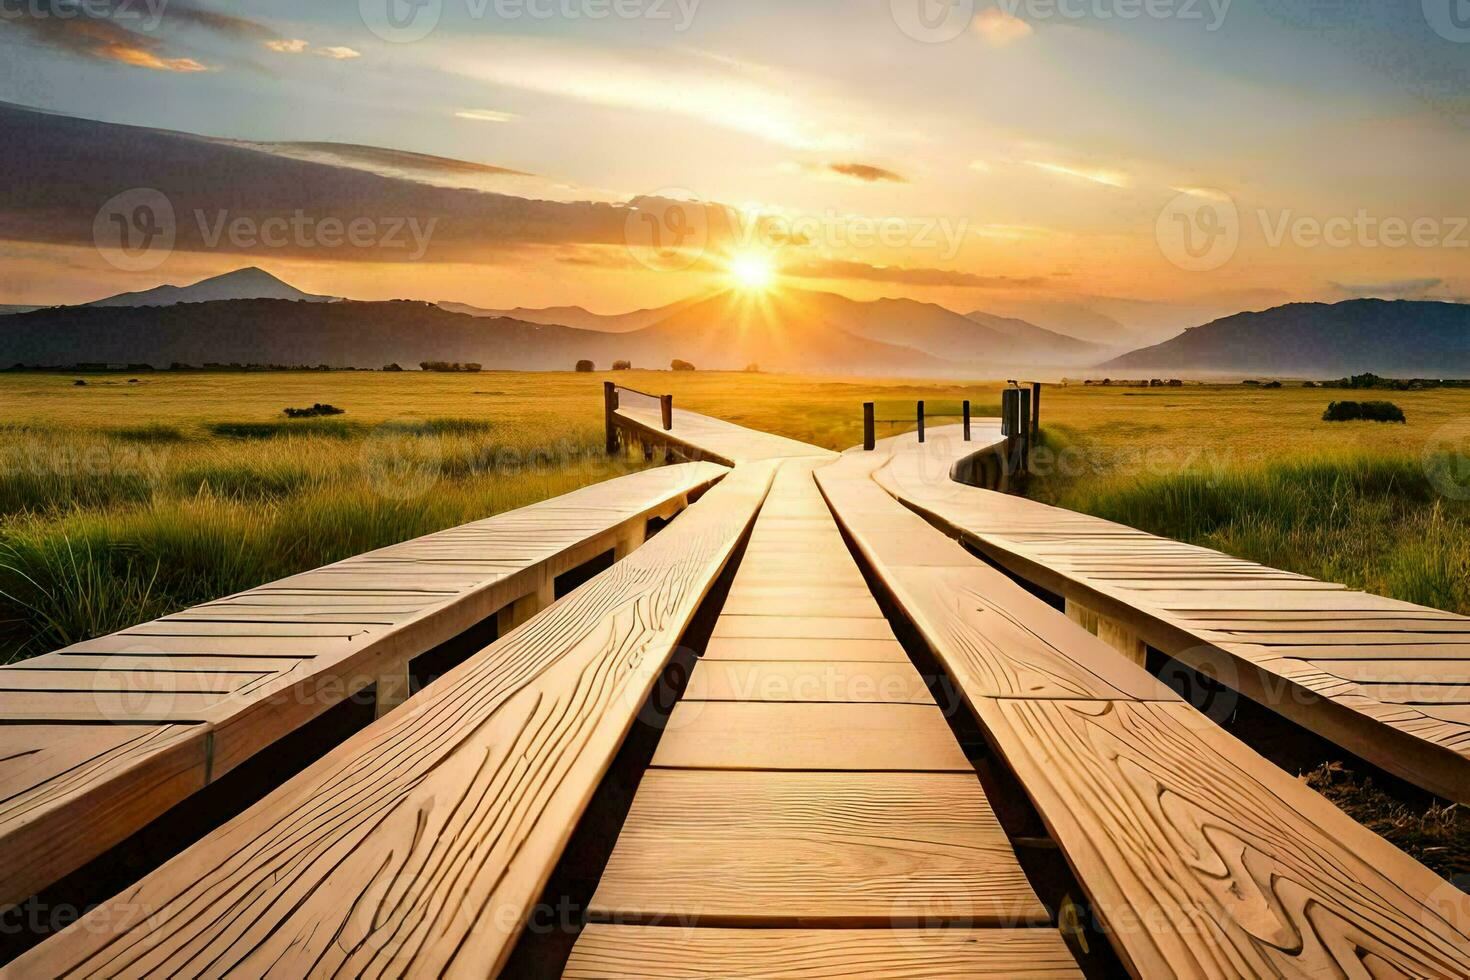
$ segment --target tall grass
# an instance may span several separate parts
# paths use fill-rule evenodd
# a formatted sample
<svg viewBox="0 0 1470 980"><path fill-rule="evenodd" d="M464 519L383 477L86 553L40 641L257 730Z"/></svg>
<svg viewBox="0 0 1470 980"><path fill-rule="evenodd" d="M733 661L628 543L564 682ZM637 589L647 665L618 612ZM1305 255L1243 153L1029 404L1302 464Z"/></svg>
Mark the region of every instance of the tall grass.
<svg viewBox="0 0 1470 980"><path fill-rule="evenodd" d="M295 430L260 441L202 437L174 444L167 440L121 452L113 434L10 435L8 463L0 471L0 663L31 656L369 550L512 509L628 472L642 461L610 460L602 453L600 433L574 428L558 440L545 430L513 429L503 442L496 427L482 421L445 418L374 427L355 434Z"/></svg>
<svg viewBox="0 0 1470 980"><path fill-rule="evenodd" d="M1168 537L1206 546L1246 559L1424 605L1470 614L1470 504L1442 496L1428 474L1433 469L1416 456L1344 451L1250 465L1135 475L1126 470L1074 481L1053 495L1061 505Z"/></svg>

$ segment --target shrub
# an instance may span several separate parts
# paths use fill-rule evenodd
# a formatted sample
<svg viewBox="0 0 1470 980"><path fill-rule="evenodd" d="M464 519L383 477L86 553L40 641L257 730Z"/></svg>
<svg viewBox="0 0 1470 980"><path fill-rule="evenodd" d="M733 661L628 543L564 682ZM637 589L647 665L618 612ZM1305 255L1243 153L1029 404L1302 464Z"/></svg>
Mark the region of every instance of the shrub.
<svg viewBox="0 0 1470 980"><path fill-rule="evenodd" d="M676 371L681 371L692 372L697 370L695 366L690 362L679 359L673 359L671 366L672 370Z"/></svg>
<svg viewBox="0 0 1470 980"><path fill-rule="evenodd" d="M612 366L612 371L625 371L632 370L632 365L630 361L626 360L615 360Z"/></svg>
<svg viewBox="0 0 1470 980"><path fill-rule="evenodd" d="M1331 422L1360 420L1367 421L1406 423L1406 417L1400 408L1392 403L1380 401L1372 402L1339 401L1331 403L1323 416L1323 420Z"/></svg>
<svg viewBox="0 0 1470 980"><path fill-rule="evenodd" d="M1282 382L1278 381L1271 381L1271 382L1264 384L1263 387L1269 389L1281 389L1283 386Z"/></svg>
<svg viewBox="0 0 1470 980"><path fill-rule="evenodd" d="M585 359L577 361L575 368L577 373L593 373L595 370L595 365L593 361Z"/></svg>
<svg viewBox="0 0 1470 980"><path fill-rule="evenodd" d="M346 411L329 404L317 403L309 408L286 408L283 413L289 418L312 418L342 415Z"/></svg>

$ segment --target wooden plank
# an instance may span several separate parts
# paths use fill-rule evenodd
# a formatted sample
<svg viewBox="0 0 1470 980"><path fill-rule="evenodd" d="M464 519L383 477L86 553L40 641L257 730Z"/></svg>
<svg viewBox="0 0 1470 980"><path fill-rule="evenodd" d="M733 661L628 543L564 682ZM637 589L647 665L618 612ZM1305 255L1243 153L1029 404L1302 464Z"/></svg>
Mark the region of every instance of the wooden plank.
<svg viewBox="0 0 1470 980"><path fill-rule="evenodd" d="M652 771L645 776L588 911L592 921L677 923L683 926L846 927L902 925L922 921L934 926L1046 926L1049 916L1029 884L974 775L887 773ZM701 813L699 822L688 819L692 808Z"/></svg>
<svg viewBox="0 0 1470 980"><path fill-rule="evenodd" d="M13 739L36 742L55 737L59 721L77 724L78 735L61 739L68 751L30 753L33 765L64 767L75 758L99 760L13 784L0 769L0 800L45 796L50 826L72 828L65 836L27 822L40 817L23 806L0 812L0 865L44 866L53 879L78 867L204 785L353 694L375 681L386 668L406 669L406 660L462 633L534 586L543 570L613 543L626 527L678 510L688 495L719 478L725 471L706 463L643 472L573 492L562 498L373 552L67 648L23 665L0 669L0 710ZM178 777L175 745L182 722L200 722L188 739L203 756L198 777ZM97 735L116 722L166 732L168 738L134 738L124 749ZM27 897L0 889L0 905ZM111 798L126 800L127 806L96 805ZM453 569L450 575L402 569ZM120 785L93 787L90 780L118 781ZM156 769L142 757L159 752ZM31 876L34 888L48 882Z"/></svg>
<svg viewBox="0 0 1470 980"><path fill-rule="evenodd" d="M886 620L856 617L783 616L738 615L720 617L712 636L717 639L747 639L770 638L846 640L875 640L892 639L893 634Z"/></svg>
<svg viewBox="0 0 1470 980"><path fill-rule="evenodd" d="M676 705L654 755L653 766L672 768L870 771L890 770L974 772L940 713L936 707L898 704L812 704L697 702L684 701Z"/></svg>
<svg viewBox="0 0 1470 980"><path fill-rule="evenodd" d="M4 860L0 860L0 896L9 896L0 905L31 895L77 867L79 854L96 855L122 841L141 825L205 785L207 772L207 734L202 726L168 725L6 725L0 725L0 785L6 788L0 799L0 826L4 831Z"/></svg>
<svg viewBox="0 0 1470 980"><path fill-rule="evenodd" d="M1024 499L964 486L948 478L950 469L969 449L952 440L927 443L887 440L873 456L883 457L869 479L955 537L961 538L1009 570L1098 613L1146 643L1189 663L1208 659L1231 676L1240 692L1392 773L1457 802L1470 804L1470 722L1454 706L1462 696L1442 690L1416 701L1397 688L1354 683L1348 671L1336 672L1334 661L1470 659L1470 619L1255 564ZM865 488L865 515L877 506Z"/></svg>
<svg viewBox="0 0 1470 980"><path fill-rule="evenodd" d="M998 700L980 705L979 712L1064 852L1100 915L1117 930L1119 952L1137 976L1470 976L1470 919L1446 883L1182 704Z"/></svg>
<svg viewBox="0 0 1470 980"><path fill-rule="evenodd" d="M798 639L786 638L715 638L710 640L704 654L704 659L712 661L731 660L766 661L804 661L910 663L909 656L895 639L871 640Z"/></svg>
<svg viewBox="0 0 1470 980"><path fill-rule="evenodd" d="M588 925L581 934L563 976L569 980L698 980L702 978L791 978L795 980L828 980L840 977L863 977L872 980L912 980L929 977L976 978L1013 978L1017 980L1080 980L1082 974L1059 936L1054 930L969 928L850 930L705 929Z"/></svg>
<svg viewBox="0 0 1470 980"><path fill-rule="evenodd" d="M915 620L1032 801L1084 887L1125 965L1137 976L1458 976L1470 969L1470 913L1453 888L1234 739L1184 702L1136 697L1088 698L995 696L999 687L974 670L974 639L945 628L949 598L943 590L910 589L915 605L940 611ZM858 524L884 509L868 490L877 461L849 457L817 474L840 519ZM975 635L992 643L990 656L1004 658L1011 647L1003 617L974 619ZM933 573L887 562L881 550L873 550L874 571L900 593L902 580ZM1057 651L1069 655L1072 645L1063 638Z"/></svg>
<svg viewBox="0 0 1470 980"><path fill-rule="evenodd" d="M933 704L933 697L912 664L829 661L781 662L718 661L703 660L696 666L683 696L686 701L730 701L888 703Z"/></svg>
<svg viewBox="0 0 1470 980"><path fill-rule="evenodd" d="M87 917L17 961L16 975L237 972L245 975L408 974L492 975L501 967L578 819L689 621L749 525L770 481L769 469L754 466L728 478L649 544L455 670L406 705L359 733L257 805Z"/></svg>

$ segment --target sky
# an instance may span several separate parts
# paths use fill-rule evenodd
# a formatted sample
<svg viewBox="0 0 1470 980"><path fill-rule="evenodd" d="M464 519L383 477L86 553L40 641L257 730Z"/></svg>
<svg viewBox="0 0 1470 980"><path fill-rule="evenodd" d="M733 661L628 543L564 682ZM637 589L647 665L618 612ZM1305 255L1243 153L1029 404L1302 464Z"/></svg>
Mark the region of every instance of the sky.
<svg viewBox="0 0 1470 980"><path fill-rule="evenodd" d="M0 246L0 303L65 303L259 264L308 291L361 298L449 299L497 308L575 304L610 313L676 301L755 263L772 265L780 282L867 299L899 295L1085 331L1111 324L1147 333L1177 329L1237 310L1360 297L1462 299L1470 294L1470 4L1462 0L376 0L333 3L134 0L0 0L0 101L85 119L249 142L300 161L362 169L476 196L499 195L566 204L564 232L519 237L492 217L421 250L276 248L226 239L176 247L153 269L119 269L96 243L12 230ZM331 150L322 142L377 147L482 165L472 169ZM622 235L586 231L591 205L611 205ZM39 180L11 191L13 208L54 193ZM122 172L157 185L143 162Z"/></svg>

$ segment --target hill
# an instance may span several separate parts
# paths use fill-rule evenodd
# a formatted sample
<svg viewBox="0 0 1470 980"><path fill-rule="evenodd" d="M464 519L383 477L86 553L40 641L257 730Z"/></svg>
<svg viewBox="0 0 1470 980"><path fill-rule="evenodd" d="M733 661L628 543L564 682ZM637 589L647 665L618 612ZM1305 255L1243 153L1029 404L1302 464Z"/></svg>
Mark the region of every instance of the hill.
<svg viewBox="0 0 1470 980"><path fill-rule="evenodd" d="M427 360L483 363L484 367L519 370L570 370L578 358L589 357L605 363L612 357L610 336L572 329L506 320L485 321L447 312L425 302L321 303L278 300L235 300L156 307L69 307L13 315L0 322L0 369L14 364L64 366L80 363L147 364L162 368L176 362L198 366L208 363L270 364L373 368L396 362L407 368Z"/></svg>
<svg viewBox="0 0 1470 980"><path fill-rule="evenodd" d="M187 303L196 303L232 300L273 299L310 302L333 302L336 298L309 294L301 291L259 268L251 267L207 279L182 287L163 285L149 290L120 294L85 304L94 307L159 307Z"/></svg>
<svg viewBox="0 0 1470 980"><path fill-rule="evenodd" d="M487 309L455 302L439 302L439 306L450 311L483 318L507 318L536 323L565 326L611 333L624 333L646 328L701 300L704 297L692 297L664 307L637 310L622 314L597 314L578 306L564 306L541 308Z"/></svg>
<svg viewBox="0 0 1470 980"><path fill-rule="evenodd" d="M636 363L657 363L662 352L691 361L701 367L739 370L752 363L774 371L831 371L862 374L905 373L918 374L955 373L955 366L911 347L874 341L854 334L829 320L820 306L808 302L803 295L786 292L757 295L729 290L680 307L650 327L617 336Z"/></svg>
<svg viewBox="0 0 1470 980"><path fill-rule="evenodd" d="M760 303L741 308L747 327L762 317L803 318L813 330L823 324L853 337L918 351L957 366L1079 366L1094 363L1112 353L1111 349L1038 327L1026 321L979 312L964 316L940 306L908 299L853 300L839 295L785 288ZM613 315L596 314L578 306L535 309L488 310L463 304L440 302L442 308L481 317L500 317L614 333L632 333L657 325L708 302L710 295L692 297L663 307ZM786 336L790 328L777 322L760 326L771 337ZM707 308L694 319L708 318Z"/></svg>
<svg viewBox="0 0 1470 980"><path fill-rule="evenodd" d="M1242 313L1196 327L1167 342L1129 353L1104 364L1098 370L1145 372L1299 375L1309 377L1336 377L1371 371L1382 375L1437 377L1470 375L1470 304L1364 299L1331 304L1291 304L1260 312Z"/></svg>
<svg viewBox="0 0 1470 980"><path fill-rule="evenodd" d="M480 318L454 313L429 303L404 301L315 303L280 300L235 300L153 307L63 307L18 314L0 321L0 367L93 364L267 364L378 368L393 362L409 368L425 360L481 363L488 370L570 370L578 359L589 358L604 369L617 359L629 359L640 366L665 367L676 357L692 361L701 369L742 369L754 361L769 370L874 373L942 373L947 365L920 352L853 337L795 307L755 312L746 298L728 293L713 296L643 330L616 334L500 318Z"/></svg>

